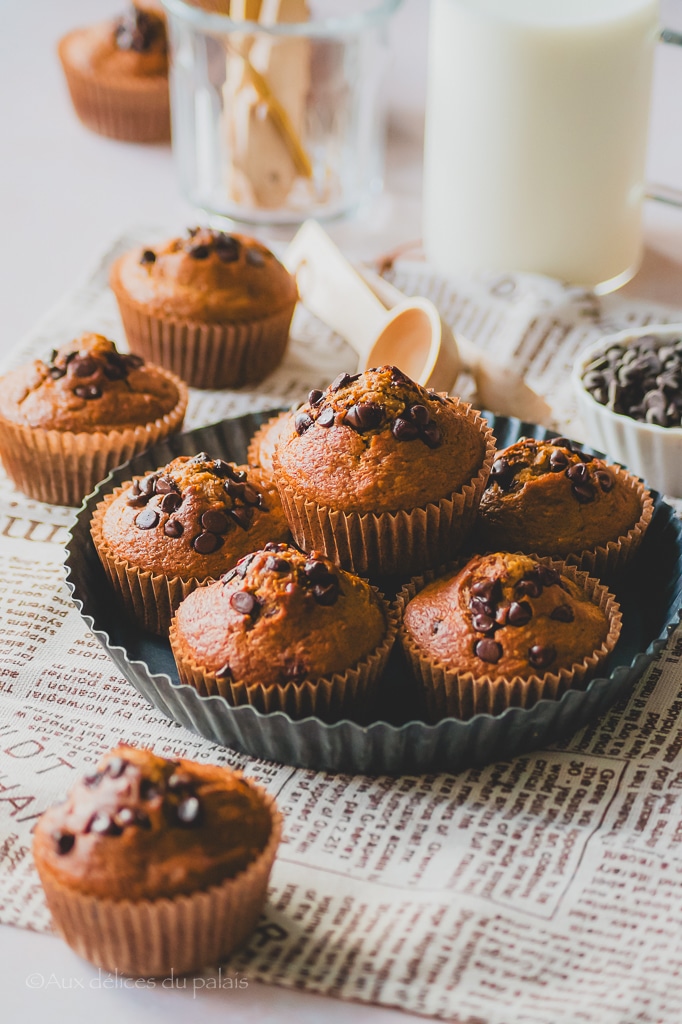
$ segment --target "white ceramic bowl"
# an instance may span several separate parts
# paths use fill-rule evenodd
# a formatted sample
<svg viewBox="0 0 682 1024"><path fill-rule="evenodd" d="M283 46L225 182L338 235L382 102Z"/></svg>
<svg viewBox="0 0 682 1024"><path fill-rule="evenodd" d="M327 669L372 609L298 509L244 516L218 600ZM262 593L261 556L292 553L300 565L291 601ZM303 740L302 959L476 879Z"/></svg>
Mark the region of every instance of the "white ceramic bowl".
<svg viewBox="0 0 682 1024"><path fill-rule="evenodd" d="M629 329L615 334L607 335L581 352L576 359L573 369L573 384L578 402L579 413L585 429L585 441L595 448L600 449L642 478L651 486L665 494L682 498L682 427L664 427L635 420L625 415L615 413L596 401L586 389L582 381L586 367L596 358L614 344L625 346L646 335L652 335L663 340L682 338L682 323Z"/></svg>

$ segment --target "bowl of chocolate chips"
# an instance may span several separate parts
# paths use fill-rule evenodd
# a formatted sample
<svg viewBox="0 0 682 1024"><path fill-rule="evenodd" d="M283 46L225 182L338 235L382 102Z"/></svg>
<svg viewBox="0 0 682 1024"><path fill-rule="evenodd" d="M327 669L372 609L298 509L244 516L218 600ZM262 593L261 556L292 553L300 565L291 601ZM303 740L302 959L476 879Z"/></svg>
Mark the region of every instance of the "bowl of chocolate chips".
<svg viewBox="0 0 682 1024"><path fill-rule="evenodd" d="M573 381L586 439L590 444L607 452L614 459L645 479L648 484L668 495L682 498L682 323L632 329L606 336L580 353L574 365Z"/></svg>

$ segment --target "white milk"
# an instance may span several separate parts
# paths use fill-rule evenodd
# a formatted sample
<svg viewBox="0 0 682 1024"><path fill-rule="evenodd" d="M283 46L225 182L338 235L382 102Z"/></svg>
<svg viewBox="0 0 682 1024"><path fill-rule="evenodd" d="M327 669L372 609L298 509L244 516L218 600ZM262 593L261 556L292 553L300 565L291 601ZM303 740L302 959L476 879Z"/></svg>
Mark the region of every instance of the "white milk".
<svg viewBox="0 0 682 1024"><path fill-rule="evenodd" d="M432 0L424 178L424 244L429 261L446 273L475 269L537 271L581 285L619 284L636 270L641 256L641 211L653 51L658 32L658 0Z"/></svg>

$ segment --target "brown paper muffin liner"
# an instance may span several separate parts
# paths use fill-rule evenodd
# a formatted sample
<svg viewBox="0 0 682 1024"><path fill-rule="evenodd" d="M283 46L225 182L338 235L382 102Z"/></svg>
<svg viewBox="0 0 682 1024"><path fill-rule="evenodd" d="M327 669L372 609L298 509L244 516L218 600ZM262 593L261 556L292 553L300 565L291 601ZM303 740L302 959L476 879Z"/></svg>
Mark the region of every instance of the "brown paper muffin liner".
<svg viewBox="0 0 682 1024"><path fill-rule="evenodd" d="M90 527L92 539L105 572L111 585L126 613L144 629L162 636L167 636L172 617L181 601L197 588L215 581L213 577L204 578L172 576L141 569L113 551L103 537L103 520L109 506L125 488L118 487L95 507Z"/></svg>
<svg viewBox="0 0 682 1024"><path fill-rule="evenodd" d="M114 288L125 332L132 352L175 373L193 387L214 389L235 388L260 381L272 372L281 362L288 343L290 326L295 306L295 300L273 315L246 322L220 323L205 323L179 318L161 318L146 313L129 303L124 293Z"/></svg>
<svg viewBox="0 0 682 1024"><path fill-rule="evenodd" d="M43 429L14 423L0 416L0 458L8 475L19 489L33 499L58 505L79 506L83 499L108 472L180 429L187 408L188 392L181 380L168 373L179 390L179 399L174 409L154 422L124 429L114 429L107 432L73 432Z"/></svg>
<svg viewBox="0 0 682 1024"><path fill-rule="evenodd" d="M259 683L248 684L221 676L204 668L192 659L181 654L175 618L171 624L169 637L172 651L176 661L181 682L191 686L203 696L222 696L232 706L249 704L264 713L281 711L296 719L314 716L326 722L335 722L347 716L361 722L370 710L376 687L396 638L398 627L398 613L394 606L388 604L377 588L373 588L381 603L387 626L386 634L382 643L360 661L343 672L313 681L291 682L284 685L265 686Z"/></svg>
<svg viewBox="0 0 682 1024"><path fill-rule="evenodd" d="M608 466L620 481L636 493L641 509L640 517L630 530L624 535L604 545L567 555L564 560L569 565L573 565L595 576L608 579L618 576L623 569L634 557L652 520L654 512L654 502L649 492L641 480L615 463Z"/></svg>
<svg viewBox="0 0 682 1024"><path fill-rule="evenodd" d="M274 480L274 468L272 464L272 452L273 444L269 437L270 432L276 433L277 429L285 424L291 415L291 411L285 411L273 417L264 423L254 434L249 443L247 451L247 464L252 467L260 469L270 480ZM267 447L263 448L264 443Z"/></svg>
<svg viewBox="0 0 682 1024"><path fill-rule="evenodd" d="M157 76L147 79L114 82L98 81L90 74L84 73L67 59L69 35L60 41L59 54L73 105L79 120L89 129L99 134L122 141L149 143L168 142L171 136L170 101L167 77Z"/></svg>
<svg viewBox="0 0 682 1024"><path fill-rule="evenodd" d="M342 568L361 575L406 576L443 563L455 555L471 531L495 455L495 443L492 431L481 415L468 404L460 402L461 413L479 429L485 440L485 455L478 473L464 487L445 496L438 501L407 510L379 513L346 512L322 505L298 491L278 477L276 481L286 516L296 543L303 551L320 550Z"/></svg>
<svg viewBox="0 0 682 1024"><path fill-rule="evenodd" d="M415 678L421 682L426 703L428 721L433 722L449 717L465 720L479 714L497 715L509 707L528 708L542 699L558 699L567 689L584 687L614 649L621 631L622 617L619 606L613 594L596 578L563 561L538 557L539 562L553 567L581 587L590 601L604 611L610 626L607 635L601 646L569 669L563 668L558 672L525 678L495 679L487 676L475 677L471 672L461 672L424 654L401 620L408 602L441 572L430 572L415 578L403 587L398 596L397 603L401 617L399 641L411 665Z"/></svg>
<svg viewBox="0 0 682 1024"><path fill-rule="evenodd" d="M56 930L74 951L97 966L109 971L137 977L155 977L186 974L216 964L245 942L255 928L266 898L268 880L282 834L282 818L271 796L257 786L272 816L272 831L265 849L241 873L217 886L188 895L136 902L107 900L78 893L43 875L41 880Z"/></svg>

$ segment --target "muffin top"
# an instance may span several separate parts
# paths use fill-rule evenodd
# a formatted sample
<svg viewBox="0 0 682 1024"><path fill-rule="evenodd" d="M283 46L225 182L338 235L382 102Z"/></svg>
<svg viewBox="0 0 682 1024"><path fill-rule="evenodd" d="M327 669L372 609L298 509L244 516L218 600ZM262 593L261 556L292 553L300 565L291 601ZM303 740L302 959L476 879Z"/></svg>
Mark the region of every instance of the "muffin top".
<svg viewBox="0 0 682 1024"><path fill-rule="evenodd" d="M367 582L336 567L331 561L315 551L305 555L293 547L273 542L247 556L217 582L193 592L181 603L176 614L174 649L210 672L245 683L259 683L268 686L319 679L350 668L381 644L388 628L379 598Z"/></svg>
<svg viewBox="0 0 682 1024"><path fill-rule="evenodd" d="M641 500L633 486L633 477L584 452L567 438L558 437L545 441L524 438L498 453L481 503L477 532L479 543L489 548L501 547L541 554L566 555L597 547L626 534L639 520L642 510Z"/></svg>
<svg viewBox="0 0 682 1024"><path fill-rule="evenodd" d="M167 77L168 69L167 38L164 18L150 10L143 11L131 6L124 15L113 21L73 31L61 40L60 49L61 56L82 73L94 75L102 82L110 81L119 85L125 85L126 79L140 81Z"/></svg>
<svg viewBox="0 0 682 1024"><path fill-rule="evenodd" d="M274 467L279 480L320 503L349 512L387 512L417 507L447 497L472 480L483 466L487 443L480 422L466 416L469 407L421 387L394 366L383 366L357 374L341 373L324 391L314 390L293 418L291 429L282 435L274 450Z"/></svg>
<svg viewBox="0 0 682 1024"><path fill-rule="evenodd" d="M272 817L260 791L232 770L182 759L170 760L122 744L103 757L96 772L76 783L65 802L46 811L37 822L33 848L36 861L59 884L84 894L106 899L134 901L170 897L206 889L242 872L266 846L272 830Z"/></svg>
<svg viewBox="0 0 682 1024"><path fill-rule="evenodd" d="M274 476L273 456L275 447L283 434L293 422L293 414L289 411L285 411L269 420L253 435L248 448L248 464L253 468L257 468L269 478Z"/></svg>
<svg viewBox="0 0 682 1024"><path fill-rule="evenodd" d="M52 352L49 362L37 360L0 378L0 408L5 418L20 425L73 432L104 432L152 423L174 410L179 402L187 403L187 390L180 380L165 370L146 363L138 356L118 352L113 342L98 334L84 334Z"/></svg>
<svg viewBox="0 0 682 1024"><path fill-rule="evenodd" d="M610 632L607 616L576 584L554 568L525 555L495 552L491 554L474 556L462 569L430 583L410 601L405 609L404 626L424 656L477 677L504 678L526 678L570 667L598 649Z"/></svg>
<svg viewBox="0 0 682 1024"><path fill-rule="evenodd" d="M279 312L295 303L297 296L296 280L266 247L253 238L195 227L183 238L175 238L153 248L140 248L124 254L113 264L110 282L115 293L154 316L187 317L209 322L244 321L263 318Z"/></svg>
<svg viewBox="0 0 682 1024"><path fill-rule="evenodd" d="M217 577L244 555L273 537L280 539L288 536L288 528L277 492L273 485L263 481L257 472L220 459L214 459L202 452L193 457L181 456L154 472L134 479L100 504L102 540L110 553L140 568L187 579Z"/></svg>

